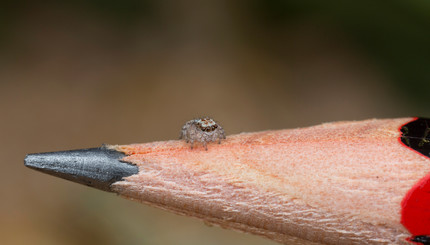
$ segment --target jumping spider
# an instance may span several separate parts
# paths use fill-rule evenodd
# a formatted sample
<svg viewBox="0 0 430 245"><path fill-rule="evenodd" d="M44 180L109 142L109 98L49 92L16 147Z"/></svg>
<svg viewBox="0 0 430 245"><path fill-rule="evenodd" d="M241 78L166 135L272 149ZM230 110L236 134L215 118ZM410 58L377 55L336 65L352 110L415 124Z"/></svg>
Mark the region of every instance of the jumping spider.
<svg viewBox="0 0 430 245"><path fill-rule="evenodd" d="M216 122L212 119L208 117L203 117L205 118L200 118L191 120L185 123L181 130L180 139L185 139L185 141L191 143L191 149L193 149L194 142L201 142L207 151L207 145L208 142L213 142L217 140L220 145L222 139L226 139L225 133L222 127Z"/></svg>

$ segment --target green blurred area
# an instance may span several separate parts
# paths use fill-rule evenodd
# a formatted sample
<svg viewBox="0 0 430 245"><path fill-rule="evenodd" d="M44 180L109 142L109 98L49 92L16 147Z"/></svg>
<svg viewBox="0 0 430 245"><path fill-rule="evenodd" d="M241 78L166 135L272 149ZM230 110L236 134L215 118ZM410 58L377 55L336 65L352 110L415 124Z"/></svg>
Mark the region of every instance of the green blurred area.
<svg viewBox="0 0 430 245"><path fill-rule="evenodd" d="M393 1L291 1L276 0L261 1L257 0L255 12L261 12L267 26L283 26L289 23L311 19L323 22L326 25L334 26L350 38L352 42L389 76L394 85L418 107L423 110L429 108L428 91L430 84L430 45L430 2L422 0L406 1L397 0Z"/></svg>
<svg viewBox="0 0 430 245"><path fill-rule="evenodd" d="M262 130L301 127L329 121L411 116L430 117L428 94L430 86L430 3L426 1L287 1L276 0L228 1L113 1L90 0L82 1L4 1L0 10L0 127L0 170L3 174L0 187L3 198L0 214L0 233L5 244L275 244L270 241L254 236L207 226L200 221L172 214L24 168L23 159L27 153L94 147L103 144L123 144L176 139L184 122L198 116L210 115L220 122L228 134Z"/></svg>

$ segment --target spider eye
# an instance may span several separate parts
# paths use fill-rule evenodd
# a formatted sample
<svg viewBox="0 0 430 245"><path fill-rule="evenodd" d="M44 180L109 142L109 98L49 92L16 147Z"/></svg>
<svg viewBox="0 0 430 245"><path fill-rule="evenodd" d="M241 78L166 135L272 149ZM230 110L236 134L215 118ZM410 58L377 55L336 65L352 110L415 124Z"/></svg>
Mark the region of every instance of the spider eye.
<svg viewBox="0 0 430 245"><path fill-rule="evenodd" d="M199 125L199 127L202 131L206 132L210 132L215 130L218 126L215 124L213 125L207 126Z"/></svg>

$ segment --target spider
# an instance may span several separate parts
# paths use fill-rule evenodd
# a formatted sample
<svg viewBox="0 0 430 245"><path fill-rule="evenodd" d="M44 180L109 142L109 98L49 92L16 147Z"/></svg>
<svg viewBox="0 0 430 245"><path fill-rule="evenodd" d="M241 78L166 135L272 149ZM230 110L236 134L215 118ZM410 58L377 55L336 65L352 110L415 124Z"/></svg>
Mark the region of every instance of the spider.
<svg viewBox="0 0 430 245"><path fill-rule="evenodd" d="M220 145L222 139L226 138L224 130L220 125L211 118L207 117L202 118L194 119L189 121L185 123L181 130L180 139L185 139L185 141L191 143L191 149L193 149L194 142L201 142L205 148L205 150L208 150L207 145L208 142L213 142L217 140Z"/></svg>

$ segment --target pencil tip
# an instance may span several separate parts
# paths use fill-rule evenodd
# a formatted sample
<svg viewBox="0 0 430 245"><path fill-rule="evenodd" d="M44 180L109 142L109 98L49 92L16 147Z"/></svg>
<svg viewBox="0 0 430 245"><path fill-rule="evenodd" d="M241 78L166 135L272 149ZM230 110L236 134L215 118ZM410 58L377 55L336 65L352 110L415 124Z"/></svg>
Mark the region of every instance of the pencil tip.
<svg viewBox="0 0 430 245"><path fill-rule="evenodd" d="M123 153L117 151L104 148L92 148L88 149L30 154L27 155L24 161L24 165L30 168L58 177L106 191L111 191L110 187L112 183L120 180L125 177L138 173L138 167L128 163L119 161L125 156Z"/></svg>

